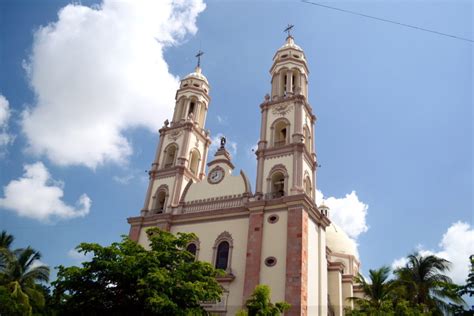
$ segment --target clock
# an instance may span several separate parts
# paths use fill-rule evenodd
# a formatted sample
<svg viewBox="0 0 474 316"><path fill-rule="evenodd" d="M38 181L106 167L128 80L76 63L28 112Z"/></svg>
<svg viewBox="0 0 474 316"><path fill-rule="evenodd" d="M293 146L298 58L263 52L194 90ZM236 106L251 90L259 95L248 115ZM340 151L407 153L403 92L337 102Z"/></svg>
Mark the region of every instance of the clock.
<svg viewBox="0 0 474 316"><path fill-rule="evenodd" d="M209 174L208 177L208 182L212 184L216 184L222 181L224 177L225 174L223 169L219 167L215 167L217 168L212 169Z"/></svg>

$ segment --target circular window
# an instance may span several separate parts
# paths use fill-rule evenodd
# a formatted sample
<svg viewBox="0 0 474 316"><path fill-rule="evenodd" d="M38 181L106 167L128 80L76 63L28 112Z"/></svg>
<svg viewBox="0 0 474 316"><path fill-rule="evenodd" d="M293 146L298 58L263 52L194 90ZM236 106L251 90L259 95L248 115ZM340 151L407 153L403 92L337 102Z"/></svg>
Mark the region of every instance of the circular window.
<svg viewBox="0 0 474 316"><path fill-rule="evenodd" d="M275 214L273 214L269 216L267 220L269 223L273 224L277 222L278 222L279 218L279 216Z"/></svg>
<svg viewBox="0 0 474 316"><path fill-rule="evenodd" d="M267 257L265 260L265 265L269 267L271 267L275 265L276 265L277 261L278 260L274 257Z"/></svg>

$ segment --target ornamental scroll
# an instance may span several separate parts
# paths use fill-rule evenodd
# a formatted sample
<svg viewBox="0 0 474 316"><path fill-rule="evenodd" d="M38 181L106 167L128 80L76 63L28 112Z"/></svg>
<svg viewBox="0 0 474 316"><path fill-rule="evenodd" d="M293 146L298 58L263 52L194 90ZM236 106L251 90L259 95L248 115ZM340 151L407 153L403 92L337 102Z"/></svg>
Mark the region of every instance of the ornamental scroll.
<svg viewBox="0 0 474 316"><path fill-rule="evenodd" d="M168 138L174 141L175 141L181 136L182 132L183 131L177 131L170 133L168 136Z"/></svg>
<svg viewBox="0 0 474 316"><path fill-rule="evenodd" d="M284 116L293 110L293 105L287 104L281 104L283 105L278 105L273 108L272 113L275 115L279 115L283 117Z"/></svg>

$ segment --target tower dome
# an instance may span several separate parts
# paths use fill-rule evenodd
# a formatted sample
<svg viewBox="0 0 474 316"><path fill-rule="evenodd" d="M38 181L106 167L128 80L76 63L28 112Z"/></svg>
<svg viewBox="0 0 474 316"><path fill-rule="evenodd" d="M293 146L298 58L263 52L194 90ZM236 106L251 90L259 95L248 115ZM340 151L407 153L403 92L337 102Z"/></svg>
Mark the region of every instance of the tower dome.
<svg viewBox="0 0 474 316"><path fill-rule="evenodd" d="M347 235L340 227L333 223L326 228L326 240L327 246L332 252L342 254L355 256L358 260L359 257L356 242Z"/></svg>
<svg viewBox="0 0 474 316"><path fill-rule="evenodd" d="M185 76L183 80L190 79L196 79L204 81L207 85L208 83L208 81L206 77L202 74L202 70L201 70L200 66L197 66L194 71L186 76Z"/></svg>
<svg viewBox="0 0 474 316"><path fill-rule="evenodd" d="M293 49L298 50L302 52L303 52L302 48L296 44L295 45L294 39L292 36L288 36L286 39L286 40L285 44L280 47L277 51L279 51L289 49Z"/></svg>

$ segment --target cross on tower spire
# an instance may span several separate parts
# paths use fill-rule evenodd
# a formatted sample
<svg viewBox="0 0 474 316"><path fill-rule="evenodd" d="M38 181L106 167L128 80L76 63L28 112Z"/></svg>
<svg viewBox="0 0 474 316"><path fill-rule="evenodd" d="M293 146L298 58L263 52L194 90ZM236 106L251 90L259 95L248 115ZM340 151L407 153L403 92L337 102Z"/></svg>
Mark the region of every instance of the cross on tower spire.
<svg viewBox="0 0 474 316"><path fill-rule="evenodd" d="M287 32L289 38L290 36L291 38L291 31L294 26L295 25L288 24L288 25L284 30L284 32Z"/></svg>
<svg viewBox="0 0 474 316"><path fill-rule="evenodd" d="M200 63L201 57L204 53L203 51L199 50L197 54L194 56L197 57L198 61L197 62L197 67L200 67Z"/></svg>

